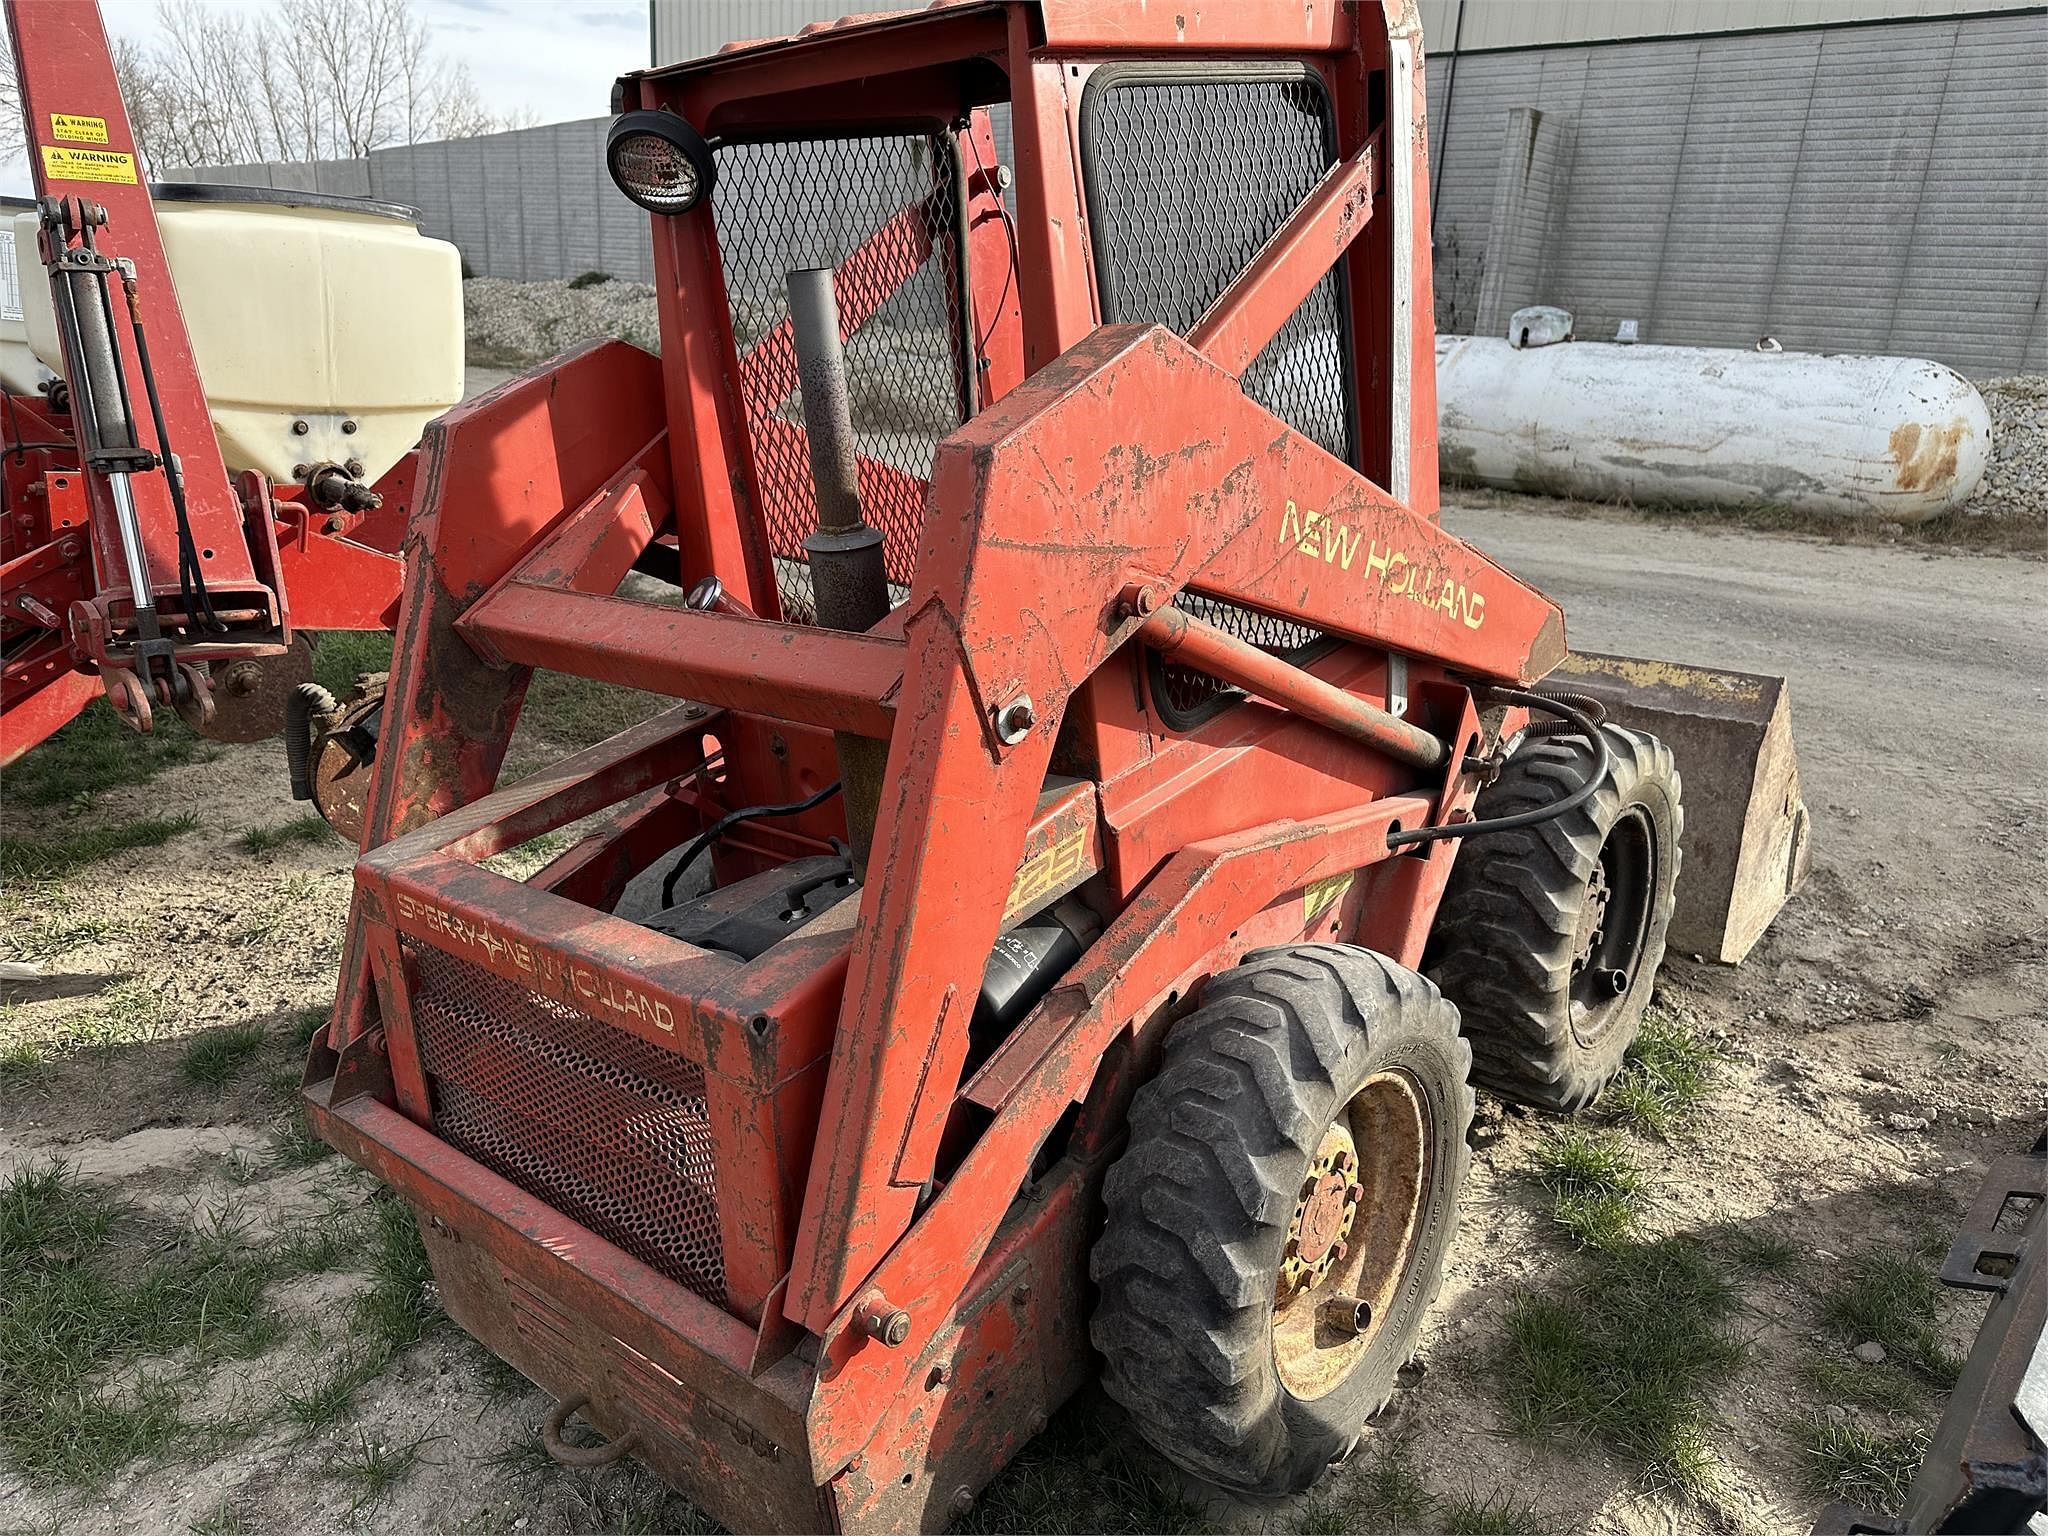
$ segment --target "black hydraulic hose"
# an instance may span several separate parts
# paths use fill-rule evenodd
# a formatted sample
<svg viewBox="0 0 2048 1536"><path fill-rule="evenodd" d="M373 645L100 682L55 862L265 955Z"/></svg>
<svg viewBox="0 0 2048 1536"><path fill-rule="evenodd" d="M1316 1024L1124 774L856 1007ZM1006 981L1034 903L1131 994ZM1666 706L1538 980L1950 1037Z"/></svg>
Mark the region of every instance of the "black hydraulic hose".
<svg viewBox="0 0 2048 1536"><path fill-rule="evenodd" d="M1583 695L1556 695L1502 687L1489 690L1490 698L1543 711L1559 718L1556 722L1538 722L1529 727L1529 735L1583 734L1591 742L1596 758L1594 769L1579 787L1553 803L1513 815L1390 833L1387 841L1390 848L1453 838L1465 838L1526 828L1560 816L1592 798L1614 769L1612 752L1597 717L1577 706L1584 704L1599 710L1597 702Z"/></svg>
<svg viewBox="0 0 2048 1536"><path fill-rule="evenodd" d="M748 807L730 812L715 821L689 845L665 879L662 888L663 907L674 906L675 890L682 876L697 857L734 826L752 819L793 815L812 809L841 791L842 783L836 780L813 795L801 801L786 804Z"/></svg>
<svg viewBox="0 0 2048 1536"><path fill-rule="evenodd" d="M313 717L333 716L337 709L336 700L330 692L316 682L298 684L286 698L284 740L292 798L301 801L313 799L312 764Z"/></svg>
<svg viewBox="0 0 2048 1536"><path fill-rule="evenodd" d="M124 291L130 313L139 366L173 506L179 550L180 587L189 624L223 634L229 627L218 618L205 581L191 526L182 475L172 455L162 404L152 365L134 279L124 274Z"/></svg>

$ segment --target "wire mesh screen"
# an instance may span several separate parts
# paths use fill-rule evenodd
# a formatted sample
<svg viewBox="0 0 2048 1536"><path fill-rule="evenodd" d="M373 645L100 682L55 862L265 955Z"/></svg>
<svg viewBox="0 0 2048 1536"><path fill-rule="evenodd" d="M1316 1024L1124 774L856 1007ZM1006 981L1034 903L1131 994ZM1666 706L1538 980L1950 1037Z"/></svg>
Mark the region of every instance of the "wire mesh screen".
<svg viewBox="0 0 2048 1536"><path fill-rule="evenodd" d="M817 519L787 300L787 276L800 267L835 269L864 516L884 534L887 570L895 588L906 588L914 565L932 459L938 443L964 420L961 320L959 172L953 140L942 134L894 134L862 137L723 144L718 148L713 210L740 360L740 383L765 526L785 619L813 623L815 613L804 541Z"/></svg>
<svg viewBox="0 0 2048 1536"><path fill-rule="evenodd" d="M708 1123L702 1070L696 1063L427 945L403 941L417 968L411 1000L421 1063L429 1083L435 1131L445 1142L699 1295L720 1304L726 1296L712 1132Z"/></svg>
<svg viewBox="0 0 2048 1536"><path fill-rule="evenodd" d="M1084 115L1083 143L1099 282L1108 321L1158 323L1185 334L1296 208L1335 159L1328 99L1314 76L1218 72L1198 78L1107 75L1092 87ZM1332 454L1355 463L1341 277L1334 269L1323 278L1243 375L1247 395ZM1322 639L1317 630L1197 594L1183 593L1176 603L1193 615L1278 655L1298 653ZM1154 697L1168 723L1188 724L1239 695L1203 672L1154 660Z"/></svg>

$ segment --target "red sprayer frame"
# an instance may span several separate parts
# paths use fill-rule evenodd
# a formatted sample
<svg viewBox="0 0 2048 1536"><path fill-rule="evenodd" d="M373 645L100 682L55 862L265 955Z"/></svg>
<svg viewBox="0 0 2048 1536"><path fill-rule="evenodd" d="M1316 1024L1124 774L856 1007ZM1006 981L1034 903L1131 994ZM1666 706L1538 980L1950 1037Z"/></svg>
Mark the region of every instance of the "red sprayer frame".
<svg viewBox="0 0 2048 1536"><path fill-rule="evenodd" d="M1522 715L1478 708L1468 680L1529 684L1565 653L1560 610L1437 526L1422 63L1412 7L1252 1L1195 11L1081 0L1011 0L841 23L623 81L624 106L673 109L712 139L912 120L961 137L976 409L936 450L905 601L865 635L782 622L771 546L745 391L786 365L777 329L739 351L712 209L654 220L663 356L601 342L453 412L433 427L337 1011L308 1068L307 1104L321 1132L415 1204L450 1312L735 1527L898 1529L944 1525L1093 1369L1081 1317L1097 1187L1165 1025L1205 979L1257 946L1336 937L1418 964L1456 844L1388 848L1388 833L1467 814L1476 762ZM1327 87L1337 138L1329 171L1185 338L1157 326L1101 325L1078 127L1091 73L1124 60L1299 64ZM833 777L833 731L888 741L887 784L861 893L750 962L700 949L611 914L626 883L730 807L798 801ZM1238 377L1332 266L1344 273L1360 472L1252 403ZM1095 904L1107 926L1075 966L993 1052L968 1071L967 1016L998 932L1070 891ZM692 701L516 785L497 780L533 667L648 688ZM1333 640L1296 667L1157 616L1183 590L1312 626ZM1147 644L1177 644L1258 693L1193 725L1167 725L1143 666ZM657 540L763 617L652 606L613 593ZM825 848L845 827L831 805L730 835L715 855L725 881ZM607 807L613 817L522 883L483 867L492 856ZM1015 268L982 104L1013 103ZM602 1194L602 1179L660 1145L658 1192ZM839 267L842 316L877 304L873 261ZM863 492L904 469L863 461ZM920 262L919 241L863 244ZM570 1147L609 1149L572 1169Z"/></svg>
<svg viewBox="0 0 2048 1536"><path fill-rule="evenodd" d="M371 514L329 512L310 503L301 486L273 487L248 474L231 480L221 457L97 6L90 0L6 0L36 198L84 200L106 210L101 248L134 269L135 294L171 448L181 469L193 544L217 611L235 615L224 634L204 635L181 609L176 514L162 471L126 476L157 611L185 663L203 665L278 654L299 630L391 628L399 582L397 547L409 517L414 460L410 456L378 482L385 504ZM86 467L70 413L44 396L8 393L0 477L0 767L15 760L77 714L103 688L131 709L136 628L110 478ZM161 458L125 307L115 311L122 364L143 447ZM26 282L46 282L32 251L16 252Z"/></svg>

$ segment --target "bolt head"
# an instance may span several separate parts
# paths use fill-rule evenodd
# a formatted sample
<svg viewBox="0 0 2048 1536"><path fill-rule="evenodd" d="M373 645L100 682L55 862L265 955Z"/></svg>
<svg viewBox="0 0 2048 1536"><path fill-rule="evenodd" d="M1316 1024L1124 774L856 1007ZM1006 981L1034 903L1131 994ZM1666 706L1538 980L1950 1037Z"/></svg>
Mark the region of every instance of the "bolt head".
<svg viewBox="0 0 2048 1536"><path fill-rule="evenodd" d="M1030 732L1036 722L1035 708L1029 696L1022 696L1002 706L996 716L997 735L1005 744L1014 745L1022 741Z"/></svg>
<svg viewBox="0 0 2048 1536"><path fill-rule="evenodd" d="M962 1518L971 1511L974 1501L973 1493L964 1485L954 1491L950 1501L950 1510L956 1520Z"/></svg>
<svg viewBox="0 0 2048 1536"><path fill-rule="evenodd" d="M297 436L303 436L308 434L310 430L310 424L304 419L295 419L291 426L291 432Z"/></svg>
<svg viewBox="0 0 2048 1536"><path fill-rule="evenodd" d="M346 435L354 435L358 430L358 423L353 419L346 419L341 424L341 430Z"/></svg>

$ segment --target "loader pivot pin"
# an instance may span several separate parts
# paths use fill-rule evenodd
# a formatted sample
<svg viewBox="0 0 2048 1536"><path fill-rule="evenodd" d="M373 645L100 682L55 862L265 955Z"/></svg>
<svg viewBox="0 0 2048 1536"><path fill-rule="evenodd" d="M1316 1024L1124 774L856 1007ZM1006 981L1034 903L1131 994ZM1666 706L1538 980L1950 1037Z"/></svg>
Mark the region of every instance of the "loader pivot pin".
<svg viewBox="0 0 2048 1536"><path fill-rule="evenodd" d="M891 1306L886 1297L877 1292L863 1299L856 1313L858 1325L866 1335L891 1348L898 1347L906 1341L910 1330L910 1318L907 1311Z"/></svg>

